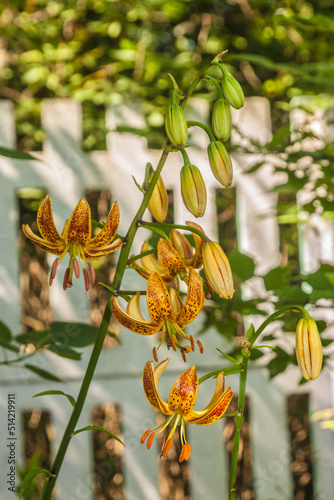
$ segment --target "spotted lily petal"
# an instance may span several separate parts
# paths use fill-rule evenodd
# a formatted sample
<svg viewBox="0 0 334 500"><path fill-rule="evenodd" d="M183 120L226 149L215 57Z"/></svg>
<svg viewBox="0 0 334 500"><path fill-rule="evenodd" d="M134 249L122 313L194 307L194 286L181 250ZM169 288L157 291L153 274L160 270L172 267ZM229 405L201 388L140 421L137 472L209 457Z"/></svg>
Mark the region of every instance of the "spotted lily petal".
<svg viewBox="0 0 334 500"><path fill-rule="evenodd" d="M138 291L129 301L127 305L126 312L127 315L131 316L131 317L140 321L146 321L144 317L141 312L140 305L140 294Z"/></svg>
<svg viewBox="0 0 334 500"><path fill-rule="evenodd" d="M161 238L158 243L157 248L158 254L158 258L166 272L170 274L171 276L176 277L177 274L183 271L186 271L186 266L177 252L165 239Z"/></svg>
<svg viewBox="0 0 334 500"><path fill-rule="evenodd" d="M84 258L89 260L98 258L106 255L113 252L118 249L123 245L123 241L120 239L116 239L111 243L103 248L97 249L89 245L81 250L84 256Z"/></svg>
<svg viewBox="0 0 334 500"><path fill-rule="evenodd" d="M195 244L195 253L192 261L190 264L194 269L198 269L202 267L203 262L202 255L202 248L204 244L203 240L200 236L195 233L193 233L194 240ZM189 226L197 229L204 233L203 229L197 224L193 222L188 222L185 223Z"/></svg>
<svg viewBox="0 0 334 500"><path fill-rule="evenodd" d="M60 255L64 251L65 247L65 245L63 241L58 244L56 243L50 243L36 235L35 234L31 229L29 225L25 224L27 225L22 225L22 229L25 235L37 246L43 250L56 255Z"/></svg>
<svg viewBox="0 0 334 500"><path fill-rule="evenodd" d="M147 287L147 305L149 314L154 324L162 324L163 320L168 320L175 321L175 318L172 305L171 300L165 285L161 277L156 273L154 273L149 276Z"/></svg>
<svg viewBox="0 0 334 500"><path fill-rule="evenodd" d="M183 306L183 304L182 300L180 296L176 290L172 288L169 292L171 300L174 313L176 317L179 315L182 310Z"/></svg>
<svg viewBox="0 0 334 500"><path fill-rule="evenodd" d="M143 335L151 335L157 333L160 329L163 322L156 324L151 321L144 320L140 320L125 313L119 305L118 301L116 297L112 297L111 302L113 313L118 322L128 329L136 333Z"/></svg>
<svg viewBox="0 0 334 500"><path fill-rule="evenodd" d="M195 364L192 367L180 375L174 384L169 396L168 403L168 407L171 413L175 413L182 414L184 417L189 414L192 410L196 400L198 389L198 379Z"/></svg>
<svg viewBox="0 0 334 500"><path fill-rule="evenodd" d="M184 418L187 423L194 423L202 426L209 425L213 423L219 419L224 413L229 405L231 400L233 396L233 392L231 388L224 389L224 376L221 372L217 377L216 388L215 392L210 402L204 410L200 411L195 411L193 410L187 414Z"/></svg>
<svg viewBox="0 0 334 500"><path fill-rule="evenodd" d="M68 225L66 231L65 237L65 241L66 245L73 243L77 243L84 247L88 244L91 237L91 213L89 205L86 199L82 198L77 205L73 211Z"/></svg>
<svg viewBox="0 0 334 500"><path fill-rule="evenodd" d="M118 229L120 216L119 209L117 202L115 201L112 205L106 222L104 226L100 232L93 238L89 242L85 249L90 252L91 248L93 250L103 249L109 246L113 239Z"/></svg>
<svg viewBox="0 0 334 500"><path fill-rule="evenodd" d="M158 393L158 389L160 377L162 373L166 367L169 361L168 358L160 363L154 368L154 363L150 361L146 363L143 372L143 377L142 377L145 394L149 402L153 408L162 412L167 415L171 415L172 413L169 409L167 403L161 399Z"/></svg>
<svg viewBox="0 0 334 500"><path fill-rule="evenodd" d="M176 319L179 324L185 325L189 323L195 319L201 310L203 306L205 297L203 289L202 280L196 271L192 268L190 268L189 277L188 290L185 302L182 310L180 316Z"/></svg>
<svg viewBox="0 0 334 500"><path fill-rule="evenodd" d="M147 280L151 273L156 272L160 275L165 283L168 284L173 283L174 279L161 265L157 259L151 254L141 258L141 263L142 267L148 271L147 278L142 271L142 274L138 269L138 273L145 277ZM141 249L141 253L146 252L149 248L148 242L144 242ZM134 265L139 265L138 263L134 263Z"/></svg>
<svg viewBox="0 0 334 500"><path fill-rule="evenodd" d="M37 217L37 224L41 235L46 241L50 243L59 245L64 243L64 238L61 237L56 228L53 217L52 204L51 199L48 194L41 204L38 210Z"/></svg>

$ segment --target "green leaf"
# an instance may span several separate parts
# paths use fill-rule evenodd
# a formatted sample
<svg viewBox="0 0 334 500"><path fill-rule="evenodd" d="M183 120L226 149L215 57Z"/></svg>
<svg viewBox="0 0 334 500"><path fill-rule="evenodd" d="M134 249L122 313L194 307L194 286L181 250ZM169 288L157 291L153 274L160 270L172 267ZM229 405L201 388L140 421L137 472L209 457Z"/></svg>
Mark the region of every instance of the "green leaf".
<svg viewBox="0 0 334 500"><path fill-rule="evenodd" d="M26 153L16 150L3 147L0 147L0 155L14 159L27 160L33 160L38 161L38 159L27 153Z"/></svg>
<svg viewBox="0 0 334 500"><path fill-rule="evenodd" d="M250 168L250 169L246 171L247 174L251 174L256 172L263 164L263 162L258 162L260 163L257 163Z"/></svg>
<svg viewBox="0 0 334 500"><path fill-rule="evenodd" d="M275 358L271 360L268 364L269 375L271 379L283 372L287 368L288 364L288 358L275 357Z"/></svg>
<svg viewBox="0 0 334 500"><path fill-rule="evenodd" d="M291 275L291 270L287 267L278 267L269 271L263 278L265 285L267 290L272 290L286 286L289 282Z"/></svg>
<svg viewBox="0 0 334 500"><path fill-rule="evenodd" d="M12 336L11 332L9 328L6 324L1 321L0 322L0 338L5 341L10 342L12 338Z"/></svg>
<svg viewBox="0 0 334 500"><path fill-rule="evenodd" d="M229 260L232 270L233 274L240 278L242 281L247 280L254 276L255 265L253 259L241 253L237 249L231 254L229 256Z"/></svg>
<svg viewBox="0 0 334 500"><path fill-rule="evenodd" d="M94 344L99 330L98 328L87 324L82 323L68 322L54 322L50 324L51 333L51 337L54 343L59 344L63 344L70 347L84 347L89 345Z"/></svg>
<svg viewBox="0 0 334 500"><path fill-rule="evenodd" d="M48 331L30 331L25 333L16 335L14 340L20 344L32 344L36 346L42 347L50 342L50 332Z"/></svg>
<svg viewBox="0 0 334 500"><path fill-rule="evenodd" d="M236 365L240 364L238 363L240 362L233 357L227 354L220 350L221 349L216 348L216 350L222 354L227 360L229 360L232 364Z"/></svg>
<svg viewBox="0 0 334 500"><path fill-rule="evenodd" d="M64 382L64 381L55 375L50 372L30 364L24 364L24 367L31 371L32 372L38 375L42 378L47 380L60 382Z"/></svg>
<svg viewBox="0 0 334 500"><path fill-rule="evenodd" d="M334 339L325 339L323 338L322 337L321 342L324 347L326 347L331 344L334 340Z"/></svg>
<svg viewBox="0 0 334 500"><path fill-rule="evenodd" d="M97 430L105 432L122 444L124 445L124 443L115 435L114 434L103 427L98 425L91 425L80 429L73 432L72 435L75 435L81 432L93 430Z"/></svg>
<svg viewBox="0 0 334 500"><path fill-rule="evenodd" d="M133 175L132 174L132 178L136 186L139 190L141 192L144 194L145 194L145 191L143 187L138 183Z"/></svg>
<svg viewBox="0 0 334 500"><path fill-rule="evenodd" d="M16 346L5 340L2 340L0 337L0 346L1 346L6 349L17 353L20 352L20 349Z"/></svg>
<svg viewBox="0 0 334 500"><path fill-rule="evenodd" d="M44 473L50 477L54 476L51 472L45 469L36 469L31 471L24 477L24 478L21 484L18 492L19 498L19 500L21 500L23 495L24 491L27 487L38 474Z"/></svg>
<svg viewBox="0 0 334 500"><path fill-rule="evenodd" d="M33 398L46 395L61 395L65 396L73 407L75 406L75 400L71 395L67 394L62 391L58 390L49 390L47 391L41 392L34 395L31 397Z"/></svg>
<svg viewBox="0 0 334 500"><path fill-rule="evenodd" d="M78 352L71 348L61 344L53 344L46 347L49 351L53 352L59 356L69 359L76 360L81 360L82 354L83 353Z"/></svg>

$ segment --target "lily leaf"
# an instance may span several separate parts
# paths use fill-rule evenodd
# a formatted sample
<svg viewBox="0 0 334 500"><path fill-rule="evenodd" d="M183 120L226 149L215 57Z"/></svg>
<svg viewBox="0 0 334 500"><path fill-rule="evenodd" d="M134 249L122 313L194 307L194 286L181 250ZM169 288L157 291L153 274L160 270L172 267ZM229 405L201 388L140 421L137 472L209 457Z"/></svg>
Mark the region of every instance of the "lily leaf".
<svg viewBox="0 0 334 500"><path fill-rule="evenodd" d="M32 372L47 380L60 382L64 382L64 381L52 373L48 371L35 366L30 364L24 364L24 367L31 371Z"/></svg>
<svg viewBox="0 0 334 500"><path fill-rule="evenodd" d="M98 425L91 425L77 430L72 433L72 435L75 435L81 432L93 430L97 430L105 432L122 444L124 447L124 443L115 435L114 434L103 427Z"/></svg>
<svg viewBox="0 0 334 500"><path fill-rule="evenodd" d="M52 473L46 469L37 469L30 471L24 478L21 484L18 492L19 498L19 500L21 500L23 494L25 490L34 478L38 475L42 473L44 473L50 477L54 477Z"/></svg>
<svg viewBox="0 0 334 500"><path fill-rule="evenodd" d="M49 390L47 391L41 392L34 395L31 397L33 398L41 396L50 395L61 395L65 396L73 407L75 406L75 400L72 395L67 394L60 390Z"/></svg>
<svg viewBox="0 0 334 500"><path fill-rule="evenodd" d="M0 147L0 155L14 159L27 160L38 160L35 157L27 153L13 149L6 148L4 147Z"/></svg>

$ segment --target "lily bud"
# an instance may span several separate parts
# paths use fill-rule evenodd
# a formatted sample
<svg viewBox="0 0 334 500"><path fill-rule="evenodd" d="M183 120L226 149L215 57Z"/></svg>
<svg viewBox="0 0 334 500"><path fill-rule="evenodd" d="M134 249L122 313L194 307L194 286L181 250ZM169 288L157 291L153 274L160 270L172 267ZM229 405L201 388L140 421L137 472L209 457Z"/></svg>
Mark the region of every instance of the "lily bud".
<svg viewBox="0 0 334 500"><path fill-rule="evenodd" d="M320 337L316 323L312 318L303 318L298 321L296 332L296 354L299 367L303 377L307 380L314 380L318 377L321 370L323 357L322 346Z"/></svg>
<svg viewBox="0 0 334 500"><path fill-rule="evenodd" d="M168 195L161 176L159 178L155 186L149 202L147 207L149 211L152 215L158 222L163 223L167 217L168 207Z"/></svg>
<svg viewBox="0 0 334 500"><path fill-rule="evenodd" d="M208 149L208 153L209 161L211 168L212 172L215 177L223 186L227 187L231 185L233 177L233 173L232 164L230 157L224 145L220 141L210 142Z"/></svg>
<svg viewBox="0 0 334 500"><path fill-rule="evenodd" d="M212 129L214 134L217 139L225 141L230 137L232 125L232 117L230 105L226 100L221 98L216 101L213 107L212 116Z"/></svg>
<svg viewBox="0 0 334 500"><path fill-rule="evenodd" d="M237 80L233 76L226 72L222 81L222 88L224 96L231 106L236 109L240 109L244 104L244 94L241 86Z"/></svg>
<svg viewBox="0 0 334 500"><path fill-rule="evenodd" d="M185 207L196 217L201 217L204 215L206 207L207 199L206 187L200 172L198 168L194 165L186 164L181 168L181 193Z"/></svg>
<svg viewBox="0 0 334 500"><path fill-rule="evenodd" d="M211 241L204 243L202 251L204 272L211 288L222 298L229 299L233 297L234 290L233 279L230 264L225 254L220 245L216 242Z"/></svg>
<svg viewBox="0 0 334 500"><path fill-rule="evenodd" d="M185 146L187 142L188 136L188 132L187 125L183 110L178 104L172 104L167 107L165 126L167 135L171 143L174 147L181 148Z"/></svg>

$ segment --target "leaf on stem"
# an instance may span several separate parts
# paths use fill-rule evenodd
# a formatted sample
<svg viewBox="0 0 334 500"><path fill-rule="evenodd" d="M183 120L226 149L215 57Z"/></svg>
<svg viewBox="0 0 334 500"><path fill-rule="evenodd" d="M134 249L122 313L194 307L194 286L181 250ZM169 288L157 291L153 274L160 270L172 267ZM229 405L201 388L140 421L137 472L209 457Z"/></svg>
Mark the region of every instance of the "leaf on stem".
<svg viewBox="0 0 334 500"><path fill-rule="evenodd" d="M52 473L46 469L37 469L30 471L24 478L21 484L18 492L19 498L19 500L23 498L22 496L25 490L32 481L36 476L42 473L44 473L50 477L54 477Z"/></svg>
<svg viewBox="0 0 334 500"><path fill-rule="evenodd" d="M75 400L72 395L67 394L62 391L58 390L47 390L49 391L44 391L36 394L32 396L32 398L48 395L61 395L65 396L73 407L75 406Z"/></svg>
<svg viewBox="0 0 334 500"><path fill-rule="evenodd" d="M72 435L75 435L81 432L93 430L97 430L105 432L122 444L124 447L124 443L114 434L103 427L98 425L91 425L77 430L72 433Z"/></svg>

